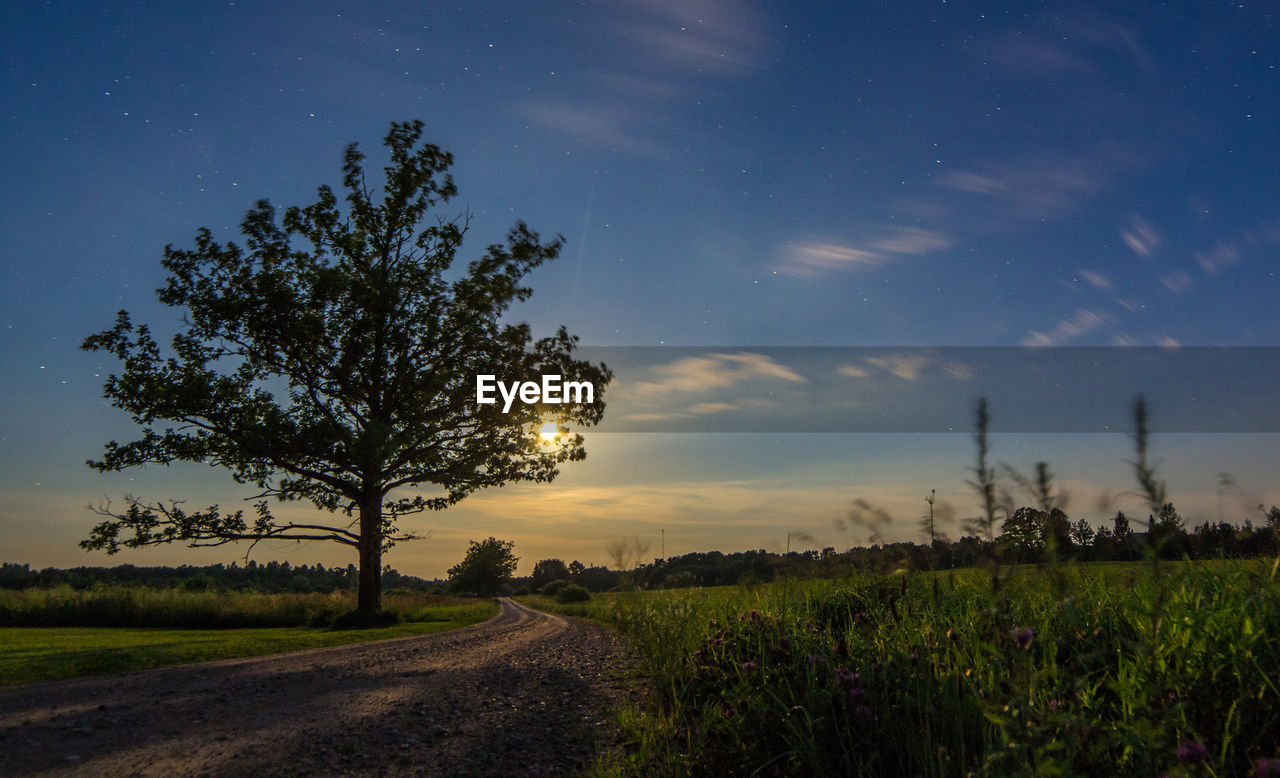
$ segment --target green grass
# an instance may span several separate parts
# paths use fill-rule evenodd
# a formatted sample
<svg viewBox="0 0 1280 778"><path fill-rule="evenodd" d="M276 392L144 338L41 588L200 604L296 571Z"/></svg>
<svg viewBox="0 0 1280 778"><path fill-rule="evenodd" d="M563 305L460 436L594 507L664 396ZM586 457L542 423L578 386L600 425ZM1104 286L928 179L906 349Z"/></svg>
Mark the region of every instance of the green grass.
<svg viewBox="0 0 1280 778"><path fill-rule="evenodd" d="M478 623L496 614L498 607L494 601L461 600L420 595L395 595L384 598L384 604L400 613L405 621L384 629L332 630L299 626L227 629L196 629L108 627L0 627L0 686L137 670L177 664L253 656L352 643L434 633Z"/></svg>
<svg viewBox="0 0 1280 778"><path fill-rule="evenodd" d="M658 693L656 706L625 709L619 717L634 747L628 764L612 766L618 773L675 775L1136 775L1252 775L1280 752L1280 585L1273 562L1238 562L1029 566L1001 570L998 585L984 569L937 574L855 575L840 581L784 582L763 586L610 595L571 607L527 597L529 605L590 616L616 626L634 642ZM1190 744L1204 745L1204 759L1198 762Z"/></svg>

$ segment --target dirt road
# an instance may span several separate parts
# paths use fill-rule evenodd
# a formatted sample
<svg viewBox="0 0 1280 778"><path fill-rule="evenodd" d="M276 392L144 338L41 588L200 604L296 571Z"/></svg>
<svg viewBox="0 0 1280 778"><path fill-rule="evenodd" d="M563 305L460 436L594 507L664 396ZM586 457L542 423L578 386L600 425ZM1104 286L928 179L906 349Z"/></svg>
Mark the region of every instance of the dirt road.
<svg viewBox="0 0 1280 778"><path fill-rule="evenodd" d="M590 761L594 745L615 746L617 735L604 710L628 691L621 676L626 660L620 640L594 624L543 614L503 598L500 615L484 623L441 634L84 679L0 689L0 772L6 775L420 775L443 776L572 774Z"/></svg>

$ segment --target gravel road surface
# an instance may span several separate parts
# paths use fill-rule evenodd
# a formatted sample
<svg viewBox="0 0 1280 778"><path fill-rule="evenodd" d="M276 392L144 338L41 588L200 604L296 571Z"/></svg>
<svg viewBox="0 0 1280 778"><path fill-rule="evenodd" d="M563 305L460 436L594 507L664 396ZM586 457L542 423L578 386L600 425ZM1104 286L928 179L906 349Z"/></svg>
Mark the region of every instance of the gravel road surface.
<svg viewBox="0 0 1280 778"><path fill-rule="evenodd" d="M618 734L606 710L639 690L626 676L628 661L621 639L591 622L553 616L502 598L500 614L487 622L440 634L74 680L0 689L0 773L7 775L416 775L445 776L573 774L589 763L596 749L618 748Z"/></svg>

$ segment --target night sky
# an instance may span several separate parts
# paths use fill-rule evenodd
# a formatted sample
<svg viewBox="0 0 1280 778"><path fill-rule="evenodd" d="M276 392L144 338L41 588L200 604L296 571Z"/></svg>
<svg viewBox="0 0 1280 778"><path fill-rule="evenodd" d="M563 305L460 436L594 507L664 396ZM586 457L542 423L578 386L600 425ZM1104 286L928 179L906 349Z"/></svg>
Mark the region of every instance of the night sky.
<svg viewBox="0 0 1280 778"><path fill-rule="evenodd" d="M780 346L1280 346L1280 114L1280 36L1272 6L1259 3L1125 3L1119 12L1072 4L927 2L869 4L669 2L401 4L279 3L13 4L0 33L4 153L0 158L0 365L0 522L7 536L2 560L42 565L203 563L241 559L245 549L158 548L107 558L75 547L96 519L84 505L125 494L231 505L247 495L222 472L192 465L101 476L83 465L110 439L132 439L129 418L101 400L101 382L117 365L77 347L123 308L164 332L179 320L155 301L164 244L188 246L201 225L234 240L242 214L260 197L282 206L311 203L317 184L337 184L343 146L357 140L376 168L388 122L422 118L428 140L453 153L459 193L444 215L471 214L464 261L499 239L516 219L568 241L561 258L532 276L533 298L513 312L544 335L563 323L589 346L685 346L719 355ZM434 578L461 558L468 539L513 538L525 573L543 556L604 563L604 544L621 536L666 537L666 551L780 549L791 531L817 547L862 542L832 525L856 496L883 504L901 518L898 537L911 538L930 488L967 516L978 510L964 483L973 448L967 434L659 433L589 436L587 462L568 466L555 484L492 490L445 512L405 520L432 538L392 551L386 561L402 571ZM1187 521L1242 520L1261 503L1280 503L1278 434L1156 435L1154 454ZM1124 434L1007 434L995 436L993 456L1025 470L1045 458L1074 493L1071 514L1100 523L1119 507L1138 512ZM355 558L338 547L277 543L254 557L345 564ZM729 383L711 381L701 403L724 402L714 389L782 375L743 375L740 363L708 356L698 369L737 368ZM965 406L977 395L961 381L951 392Z"/></svg>

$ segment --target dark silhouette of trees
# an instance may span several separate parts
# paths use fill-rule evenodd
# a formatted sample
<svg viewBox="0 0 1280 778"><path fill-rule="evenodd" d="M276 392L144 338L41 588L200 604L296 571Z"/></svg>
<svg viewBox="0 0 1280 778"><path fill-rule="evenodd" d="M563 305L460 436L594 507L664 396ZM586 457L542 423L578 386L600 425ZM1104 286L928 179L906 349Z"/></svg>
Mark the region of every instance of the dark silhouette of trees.
<svg viewBox="0 0 1280 778"><path fill-rule="evenodd" d="M281 221L265 199L248 212L240 228L246 245L217 243L208 229L201 229L191 250L166 247L162 264L169 274L159 301L184 312L184 328L171 340L172 355L164 356L150 330L121 311L114 328L88 337L82 347L115 355L124 368L105 383L104 395L143 428L140 440L109 444L94 468L109 472L152 463L201 462L228 469L237 482L260 489L255 511L187 510L180 502L150 503L129 496L124 511L99 506L104 519L81 546L108 551L179 541L196 546L271 539L328 540L359 552L359 610L367 615L380 609L382 552L416 535L397 526L404 515L449 507L478 489L518 481L550 482L561 464L586 456L581 436L565 434L548 445L536 434L543 421L591 426L601 419L608 368L572 358L578 340L564 330L535 341L528 326L503 321L511 303L529 298L524 276L560 253L562 238L546 242L520 222L462 272L450 271L467 228L466 220L435 215L455 194L450 155L420 140L423 124L394 122L384 141L390 155L380 196L370 186L357 144L348 145L342 167L346 209L328 186L320 186L315 204L287 209ZM492 374L507 382L537 380L543 373L594 384L595 404L480 406L475 397L477 374ZM277 519L269 508L271 500L304 500L341 518L327 524Z"/></svg>
<svg viewBox="0 0 1280 778"><path fill-rule="evenodd" d="M490 537L483 541L471 541L467 554L459 564L448 570L448 580L455 591L471 593L484 597L494 596L511 580L517 567L518 559L513 553L514 541L502 541Z"/></svg>
<svg viewBox="0 0 1280 778"><path fill-rule="evenodd" d="M568 580L570 576L570 568L560 558L543 559L536 563L531 577L530 586L533 591L537 591L551 581L560 580Z"/></svg>

